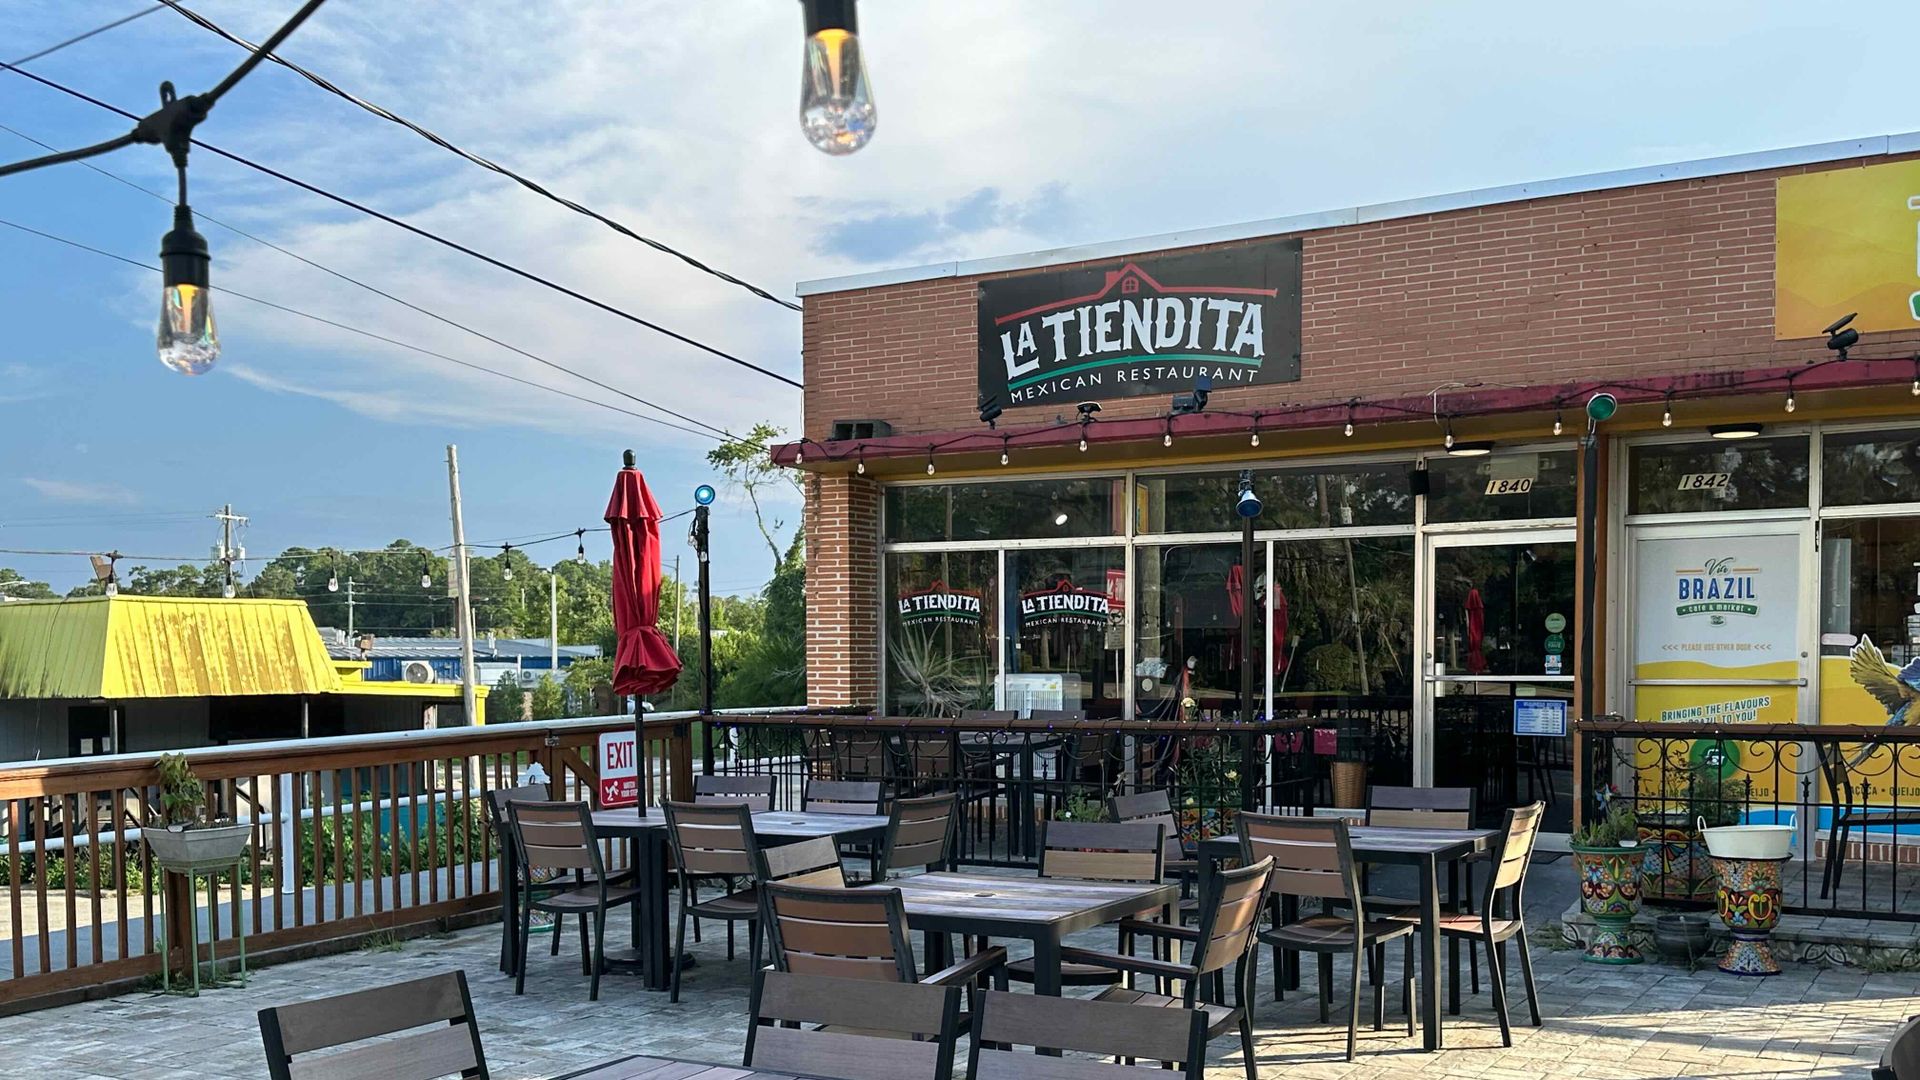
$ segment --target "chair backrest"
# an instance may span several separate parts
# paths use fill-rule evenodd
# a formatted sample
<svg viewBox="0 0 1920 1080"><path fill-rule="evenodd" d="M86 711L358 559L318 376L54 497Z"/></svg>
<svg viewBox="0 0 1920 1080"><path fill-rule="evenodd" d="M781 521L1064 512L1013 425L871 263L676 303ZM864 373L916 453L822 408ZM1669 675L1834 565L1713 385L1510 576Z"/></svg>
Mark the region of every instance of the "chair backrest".
<svg viewBox="0 0 1920 1080"><path fill-rule="evenodd" d="M1537 801L1527 806L1510 809L1507 813L1502 834L1497 840L1493 852L1495 867L1488 880L1486 903L1490 905L1500 890L1523 886L1546 807L1544 802ZM1490 906L1482 910L1493 910Z"/></svg>
<svg viewBox="0 0 1920 1080"><path fill-rule="evenodd" d="M763 882L778 882L841 889L846 888L846 879L836 842L831 837L817 837L795 843L760 847L762 869L758 879Z"/></svg>
<svg viewBox="0 0 1920 1080"><path fill-rule="evenodd" d="M879 815L883 801L882 782L875 780L848 781L814 780L808 782L803 800L803 808L806 812L857 815Z"/></svg>
<svg viewBox="0 0 1920 1080"><path fill-rule="evenodd" d="M1241 813L1238 818L1243 859L1247 861L1272 857L1274 864L1271 892L1276 895L1342 900L1354 907L1356 917L1363 917L1359 909L1360 888L1351 850L1347 821L1340 818L1310 818Z"/></svg>
<svg viewBox="0 0 1920 1080"><path fill-rule="evenodd" d="M676 864L686 875L722 875L752 878L763 866L748 807L738 802L713 804L687 803L669 800L663 804L671 844Z"/></svg>
<svg viewBox="0 0 1920 1080"><path fill-rule="evenodd" d="M1368 788L1365 824L1372 826L1407 828L1468 829L1473 827L1476 793L1474 788L1418 787L1376 785Z"/></svg>
<svg viewBox="0 0 1920 1080"><path fill-rule="evenodd" d="M521 874L529 879L536 870L569 870L589 873L596 878L604 877L601 854L592 829L589 805L583 802L510 802L507 808Z"/></svg>
<svg viewBox="0 0 1920 1080"><path fill-rule="evenodd" d="M1920 1016L1913 1016L1895 1029L1880 1059L1879 1066L1872 1072L1872 1080L1915 1080L1920 1077Z"/></svg>
<svg viewBox="0 0 1920 1080"><path fill-rule="evenodd" d="M1169 793L1164 789L1155 789L1128 795L1113 796L1108 802L1108 816L1115 822L1136 822L1162 825L1164 831L1165 861L1170 862L1186 858L1186 850L1176 819L1173 814Z"/></svg>
<svg viewBox="0 0 1920 1080"><path fill-rule="evenodd" d="M779 971L873 981L917 982L914 957L909 944L903 903L899 889L837 889L777 882L762 886L762 916L775 966Z"/></svg>
<svg viewBox="0 0 1920 1080"><path fill-rule="evenodd" d="M1275 866L1272 856L1263 856L1235 869L1214 873L1199 897L1198 937L1189 960L1200 974L1216 971L1243 960L1256 943L1259 917L1270 893ZM1198 981L1188 981L1188 996L1190 1003Z"/></svg>
<svg viewBox="0 0 1920 1080"><path fill-rule="evenodd" d="M897 870L915 868L941 869L948 865L956 826L957 798L952 792L924 797L896 799L892 805L880 866L882 875Z"/></svg>
<svg viewBox="0 0 1920 1080"><path fill-rule="evenodd" d="M1039 876L1122 882L1159 882L1164 872L1164 826L1156 822L1107 823L1097 822L1051 821L1044 824Z"/></svg>
<svg viewBox="0 0 1920 1080"><path fill-rule="evenodd" d="M950 1080L958 1029L962 987L888 983L768 970L757 973L743 1064L746 1068L784 1071L833 1080ZM810 1028L806 1025L857 1029L861 1032Z"/></svg>
<svg viewBox="0 0 1920 1080"><path fill-rule="evenodd" d="M543 802L549 799L548 787L543 784L529 784L488 791L485 806L488 823L499 829L504 837L509 826L507 807L510 802Z"/></svg>
<svg viewBox="0 0 1920 1080"><path fill-rule="evenodd" d="M291 1080L295 1077L323 1077L327 1080L431 1080L452 1075L484 1079L489 1076L464 974L458 970L420 979L260 1010L258 1018L271 1080ZM381 1040L344 1050L333 1049L372 1039ZM319 1050L335 1050L323 1056L304 1057Z"/></svg>
<svg viewBox="0 0 1920 1080"><path fill-rule="evenodd" d="M776 779L772 774L747 775L715 775L699 774L694 777L694 803L744 803L754 812L771 811Z"/></svg>
<svg viewBox="0 0 1920 1080"><path fill-rule="evenodd" d="M1057 1077L1079 1080L1133 1080L1150 1075L1178 1075L1190 1080L1203 1077L1207 1028L1206 1015L1202 1010L1175 1007L1163 1008L1063 997L988 991L981 996L970 1052L969 1075L974 1080L1028 1080ZM1075 1059L1065 1063L1017 1049L1024 1046L1180 1065L1180 1073L1145 1073L1138 1066ZM1061 1071L1048 1071L1047 1062Z"/></svg>

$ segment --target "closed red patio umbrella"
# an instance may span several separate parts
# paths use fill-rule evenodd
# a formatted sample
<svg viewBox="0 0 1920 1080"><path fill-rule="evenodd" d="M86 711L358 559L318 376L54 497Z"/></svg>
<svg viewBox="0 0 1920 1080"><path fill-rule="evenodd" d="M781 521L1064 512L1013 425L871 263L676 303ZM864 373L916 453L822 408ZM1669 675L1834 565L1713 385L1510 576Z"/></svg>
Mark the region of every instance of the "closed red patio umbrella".
<svg viewBox="0 0 1920 1080"><path fill-rule="evenodd" d="M679 658L657 625L662 574L659 528L661 512L628 450L603 518L610 527L613 549L612 578L612 606L617 636L612 678L614 692L623 695L646 695L666 690L674 684L681 670Z"/></svg>

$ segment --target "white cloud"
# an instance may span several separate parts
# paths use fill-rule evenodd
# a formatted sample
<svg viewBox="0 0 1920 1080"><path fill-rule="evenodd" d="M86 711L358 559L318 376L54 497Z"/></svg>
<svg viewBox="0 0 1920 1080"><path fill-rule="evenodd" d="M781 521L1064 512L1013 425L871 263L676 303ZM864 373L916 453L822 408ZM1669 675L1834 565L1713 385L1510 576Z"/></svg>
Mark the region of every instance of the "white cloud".
<svg viewBox="0 0 1920 1080"><path fill-rule="evenodd" d="M120 485L109 482L93 482L44 478L23 477L20 482L42 497L55 502L96 505L134 505L138 500L134 492Z"/></svg>

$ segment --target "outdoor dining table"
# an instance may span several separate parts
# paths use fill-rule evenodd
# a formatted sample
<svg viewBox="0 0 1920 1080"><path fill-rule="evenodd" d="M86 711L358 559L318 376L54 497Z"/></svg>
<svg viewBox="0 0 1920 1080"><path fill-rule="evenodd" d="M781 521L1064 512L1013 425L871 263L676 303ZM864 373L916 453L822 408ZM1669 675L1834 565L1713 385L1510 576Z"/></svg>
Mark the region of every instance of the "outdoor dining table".
<svg viewBox="0 0 1920 1080"><path fill-rule="evenodd" d="M1498 831L1474 829L1463 830L1361 826L1353 826L1349 832L1352 854L1357 862L1415 866L1419 876L1421 984L1419 991L1424 1049L1437 1051L1442 1045L1440 994L1444 971L1440 961L1440 919L1439 867L1487 851ZM1204 882L1222 859L1238 859L1241 851L1239 835L1233 834L1205 838L1197 846L1200 879Z"/></svg>
<svg viewBox="0 0 1920 1080"><path fill-rule="evenodd" d="M758 1070L693 1061L649 1056L632 1056L606 1061L584 1069L551 1078L551 1080L810 1080L806 1075Z"/></svg>
<svg viewBox="0 0 1920 1080"><path fill-rule="evenodd" d="M639 968L644 986L650 990L668 990L671 976L669 921L669 844L664 811L659 807L597 810L590 815L597 837L632 840L635 850L636 885L642 893L633 921L632 950L608 950L609 962ZM827 837L842 843L882 840L888 824L888 816L792 811L765 811L752 814L754 834L761 843L769 846Z"/></svg>
<svg viewBox="0 0 1920 1080"><path fill-rule="evenodd" d="M1180 884L1125 884L1064 878L1045 878L951 872L934 872L861 887L899 889L910 928L926 933L925 965L930 973L951 963L946 944L948 934L1032 942L1036 993L1057 996L1061 993L1061 948L1067 935L1178 903Z"/></svg>

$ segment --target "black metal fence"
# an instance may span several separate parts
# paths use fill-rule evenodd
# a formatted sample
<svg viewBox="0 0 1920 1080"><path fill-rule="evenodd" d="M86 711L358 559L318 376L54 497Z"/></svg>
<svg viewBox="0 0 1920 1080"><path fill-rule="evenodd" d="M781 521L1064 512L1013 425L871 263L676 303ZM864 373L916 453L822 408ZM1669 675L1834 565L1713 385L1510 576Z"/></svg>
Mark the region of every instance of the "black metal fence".
<svg viewBox="0 0 1920 1080"><path fill-rule="evenodd" d="M1342 733L1350 755L1364 750L1363 730L1305 719L1250 723L1072 720L965 720L808 714L716 717L705 741L712 754L701 766L714 773L775 775L775 808L801 808L812 780L875 780L888 798L950 791L959 797L963 816L958 857L964 865L1033 866L1038 860L1041 821L1057 819L1100 819L1111 796L1164 788L1187 841L1232 830L1240 810L1281 808L1302 814L1329 803Z"/></svg>
<svg viewBox="0 0 1920 1080"><path fill-rule="evenodd" d="M1583 740L1591 815L1615 800L1629 800L1638 815L1641 843L1652 846L1645 865L1645 898L1649 903L1677 905L1712 904L1716 887L1710 859L1698 832L1698 825L1771 824L1794 826L1792 857L1783 880L1783 910L1789 914L1920 921L1920 728L1748 724L1729 726L1608 720L1583 721L1575 726Z"/></svg>

